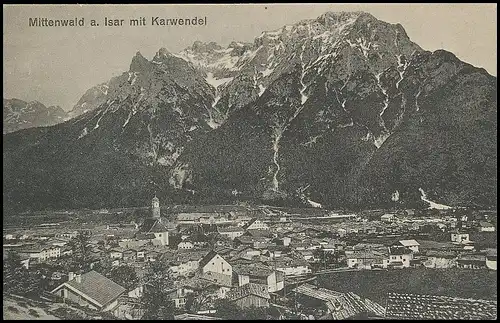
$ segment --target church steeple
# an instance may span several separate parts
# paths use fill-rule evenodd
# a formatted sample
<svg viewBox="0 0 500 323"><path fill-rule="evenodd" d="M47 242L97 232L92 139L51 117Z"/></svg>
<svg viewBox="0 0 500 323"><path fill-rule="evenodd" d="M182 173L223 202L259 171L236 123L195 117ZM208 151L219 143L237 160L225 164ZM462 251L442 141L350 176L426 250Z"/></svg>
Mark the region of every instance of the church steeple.
<svg viewBox="0 0 500 323"><path fill-rule="evenodd" d="M152 200L152 217L155 218L160 218L160 209L159 200L155 194L154 198Z"/></svg>

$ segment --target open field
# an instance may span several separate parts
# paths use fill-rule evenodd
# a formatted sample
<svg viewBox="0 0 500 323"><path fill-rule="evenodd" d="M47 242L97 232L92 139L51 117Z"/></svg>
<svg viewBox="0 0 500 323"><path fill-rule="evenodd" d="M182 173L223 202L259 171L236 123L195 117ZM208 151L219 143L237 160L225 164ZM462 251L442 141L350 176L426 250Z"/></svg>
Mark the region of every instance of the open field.
<svg viewBox="0 0 500 323"><path fill-rule="evenodd" d="M456 268L450 269L435 269L418 268L384 271L361 271L339 272L317 276L318 286L342 292L350 291L370 299L384 305L389 292L421 294L439 295L478 299L497 300L497 271L461 269Z"/></svg>

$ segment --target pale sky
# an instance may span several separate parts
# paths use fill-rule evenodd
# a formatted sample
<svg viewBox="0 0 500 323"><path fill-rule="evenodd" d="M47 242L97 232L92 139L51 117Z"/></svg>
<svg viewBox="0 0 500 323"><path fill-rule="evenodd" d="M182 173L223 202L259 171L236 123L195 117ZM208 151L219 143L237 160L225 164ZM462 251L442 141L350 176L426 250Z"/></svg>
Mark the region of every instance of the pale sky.
<svg viewBox="0 0 500 323"><path fill-rule="evenodd" d="M491 74L496 76L496 4L293 4L281 5L277 4L184 5L3 5L4 48L4 98L18 98L26 101L37 100L46 105L58 105L69 111L86 90L128 70L132 58L138 50L150 60L159 48L165 47L172 52L179 52L197 40L206 42L214 41L225 47L233 40L251 42L263 31L277 29L287 24L292 24L304 19L312 19L328 11L365 11L386 22L399 23L404 27L410 39L426 50L444 49L454 53L460 59L475 66L484 68ZM51 19L85 18L86 25L94 18L100 23L101 27L28 27L29 17L45 17ZM168 18L207 17L207 26L150 26L153 16ZM124 27L104 27L104 17L126 19ZM130 18L146 17L148 27L130 27L127 22Z"/></svg>

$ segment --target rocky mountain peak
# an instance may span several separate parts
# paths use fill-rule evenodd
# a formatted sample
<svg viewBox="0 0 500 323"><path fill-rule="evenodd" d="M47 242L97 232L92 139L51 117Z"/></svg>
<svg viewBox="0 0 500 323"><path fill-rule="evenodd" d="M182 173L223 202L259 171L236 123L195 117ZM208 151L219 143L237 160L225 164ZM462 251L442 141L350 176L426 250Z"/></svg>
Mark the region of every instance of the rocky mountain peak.
<svg viewBox="0 0 500 323"><path fill-rule="evenodd" d="M26 128L50 126L64 121L67 116L66 112L60 106L52 106L48 107L36 100L28 102L14 98L12 99L4 99L3 102L4 106L3 111L3 116L4 134Z"/></svg>
<svg viewBox="0 0 500 323"><path fill-rule="evenodd" d="M216 50L219 50L224 49L219 45L215 42L211 42L205 43L201 41L195 41L191 47L188 47L194 52L199 53L212 52Z"/></svg>
<svg viewBox="0 0 500 323"><path fill-rule="evenodd" d="M156 53L153 59L153 61L160 62L167 58L171 57L172 55L168 49L164 47L161 47Z"/></svg>
<svg viewBox="0 0 500 323"><path fill-rule="evenodd" d="M146 70L149 68L149 61L138 51L134 57L133 58L130 65L130 71L133 72L138 72Z"/></svg>

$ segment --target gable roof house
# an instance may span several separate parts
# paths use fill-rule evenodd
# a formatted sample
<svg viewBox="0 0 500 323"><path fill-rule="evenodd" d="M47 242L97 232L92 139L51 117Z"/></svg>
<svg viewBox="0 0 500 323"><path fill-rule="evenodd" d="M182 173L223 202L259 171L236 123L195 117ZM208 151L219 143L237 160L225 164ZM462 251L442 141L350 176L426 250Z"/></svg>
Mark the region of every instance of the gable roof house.
<svg viewBox="0 0 500 323"><path fill-rule="evenodd" d="M364 299L357 295L351 292L347 293L342 293L323 288L319 288L310 284L306 283L295 288L294 290L299 296L298 301L306 306L313 308L318 312L318 316L322 314L325 319L341 320L357 318L365 316L383 317L385 313L384 308L380 305L368 299Z"/></svg>
<svg viewBox="0 0 500 323"><path fill-rule="evenodd" d="M269 292L275 292L284 289L284 274L280 271L274 270L270 267L257 263L258 264L242 265L237 265L233 266L233 280L235 285L242 286L249 283L253 283L257 284L266 285Z"/></svg>
<svg viewBox="0 0 500 323"><path fill-rule="evenodd" d="M419 248L420 244L415 240L413 239L409 240L400 240L399 243L401 245L408 248L414 252L417 253L419 252Z"/></svg>
<svg viewBox="0 0 500 323"><path fill-rule="evenodd" d="M249 283L242 286L236 287L230 290L227 294L227 299L235 303L238 307L242 308L254 306L257 307L269 307L269 303L270 297L267 286L253 283Z"/></svg>
<svg viewBox="0 0 500 323"><path fill-rule="evenodd" d="M69 274L69 280L55 288L51 293L85 306L102 311L110 311L116 308L118 304L118 298L125 293L126 289L104 276L94 271L91 271L84 274L75 274L71 272Z"/></svg>
<svg viewBox="0 0 500 323"><path fill-rule="evenodd" d="M259 237L267 238L270 240L274 237L273 233L269 230L263 229L247 229L245 233L243 234L244 236Z"/></svg>
<svg viewBox="0 0 500 323"><path fill-rule="evenodd" d="M223 274L227 275L232 276L232 266L221 256L216 252L212 250L208 253L200 260L199 265L199 270L201 273L212 272Z"/></svg>
<svg viewBox="0 0 500 323"><path fill-rule="evenodd" d="M269 226L267 224L260 220L256 218L253 218L243 226L243 229L247 230L252 229L259 229L268 230L269 228Z"/></svg>
<svg viewBox="0 0 500 323"><path fill-rule="evenodd" d="M163 245L169 245L168 236L168 228L161 222L161 218L146 218L139 229L136 235L137 238L141 237L144 239L157 240Z"/></svg>
<svg viewBox="0 0 500 323"><path fill-rule="evenodd" d="M243 235L244 231L241 227L237 227L231 226L229 227L220 227L218 228L218 232L219 234L232 240L236 239L235 238L240 236Z"/></svg>

